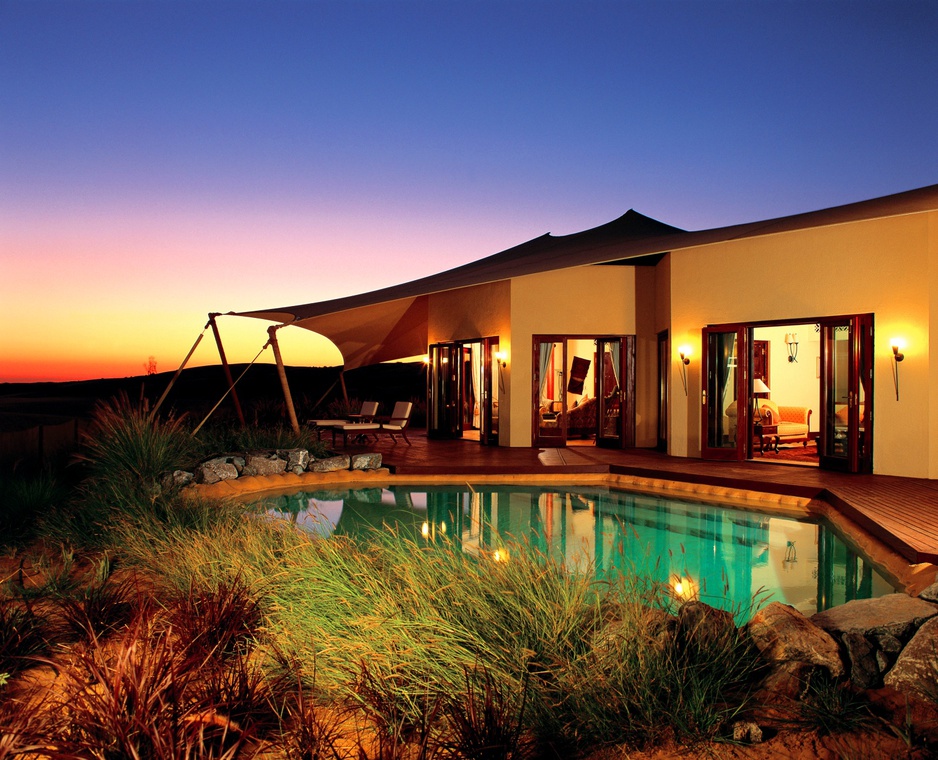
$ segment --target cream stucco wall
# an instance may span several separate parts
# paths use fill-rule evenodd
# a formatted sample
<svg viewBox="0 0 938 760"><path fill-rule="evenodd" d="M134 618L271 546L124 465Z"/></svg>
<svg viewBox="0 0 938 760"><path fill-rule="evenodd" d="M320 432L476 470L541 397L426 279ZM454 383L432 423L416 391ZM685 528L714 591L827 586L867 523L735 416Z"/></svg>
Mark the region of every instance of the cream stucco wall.
<svg viewBox="0 0 938 760"><path fill-rule="evenodd" d="M936 391L929 375L933 364L928 334L936 325L938 244L938 211L770 235L678 251L671 254L672 406L670 453L695 457L700 454L701 330L705 325L870 313L874 314L874 471L883 474L934 478L938 472L938 416ZM905 360L900 367L900 400L896 400L892 377L892 353L888 343L896 334L906 339ZM688 370L689 394L684 399L676 348L684 343L694 346L694 358Z"/></svg>
<svg viewBox="0 0 938 760"><path fill-rule="evenodd" d="M637 329L635 301L636 275L634 267L616 266L593 266L534 274L513 279L511 286L511 373L510 446L530 446L532 442L533 334L582 335L634 335Z"/></svg>

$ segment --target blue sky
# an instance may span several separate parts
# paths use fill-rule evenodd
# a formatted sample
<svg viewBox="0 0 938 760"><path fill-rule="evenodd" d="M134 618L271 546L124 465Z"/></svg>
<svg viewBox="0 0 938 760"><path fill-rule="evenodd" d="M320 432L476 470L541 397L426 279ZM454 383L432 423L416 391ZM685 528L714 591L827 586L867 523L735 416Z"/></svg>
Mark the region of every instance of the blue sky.
<svg viewBox="0 0 938 760"><path fill-rule="evenodd" d="M175 368L211 311L243 310L320 300L391 285L465 263L550 231L560 235L599 225L631 208L679 227L698 229L769 218L880 196L938 182L938 2L741 2L604 2L325 0L317 2L0 0L0 320L0 380L139 373L141 363L154 354L161 370ZM240 319L236 331L249 359L266 338L266 324ZM289 363L317 363L310 344L285 357Z"/></svg>

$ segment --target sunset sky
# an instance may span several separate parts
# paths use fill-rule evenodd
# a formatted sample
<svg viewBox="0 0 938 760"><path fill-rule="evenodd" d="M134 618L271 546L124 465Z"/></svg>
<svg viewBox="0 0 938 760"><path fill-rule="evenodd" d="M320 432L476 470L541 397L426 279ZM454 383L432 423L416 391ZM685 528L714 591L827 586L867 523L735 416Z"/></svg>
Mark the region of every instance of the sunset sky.
<svg viewBox="0 0 938 760"><path fill-rule="evenodd" d="M631 209L686 229L708 228L808 211L938 183L938 4L932 0L683 1L499 0L185 0L0 0L0 382L119 377L142 374L151 355L161 372L176 369L212 312L242 311L329 299L404 282L489 255L549 231L561 235L602 224ZM263 345L269 322L225 316L218 321L231 361L250 361ZM342 363L336 351L302 330L280 331L285 362L296 365ZM193 364L218 362L211 338L201 344Z"/></svg>

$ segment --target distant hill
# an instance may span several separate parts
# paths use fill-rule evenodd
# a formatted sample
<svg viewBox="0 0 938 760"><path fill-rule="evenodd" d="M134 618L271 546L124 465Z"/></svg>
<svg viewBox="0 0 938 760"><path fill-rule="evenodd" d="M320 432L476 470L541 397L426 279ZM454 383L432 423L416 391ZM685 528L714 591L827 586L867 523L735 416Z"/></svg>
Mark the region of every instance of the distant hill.
<svg viewBox="0 0 938 760"><path fill-rule="evenodd" d="M152 406L167 388L175 372L164 372L155 375L68 382L0 383L0 431L20 430L42 424L53 424L74 418L85 419L92 416L96 404L124 394L133 401L144 400ZM349 398L380 401L383 411L388 411L395 401L416 399L422 402L426 393L426 377L423 363L393 363L368 366L345 372L345 383ZM186 368L171 389L161 410L192 414L206 414L225 394L228 385L221 365ZM301 419L325 412L330 402L342 398L338 367L287 367L286 372L297 413ZM268 415L283 406L283 395L276 367L270 364L255 364L239 380L247 365L230 365L238 397L247 417L261 409ZM222 402L215 415L233 416L233 404L229 396Z"/></svg>

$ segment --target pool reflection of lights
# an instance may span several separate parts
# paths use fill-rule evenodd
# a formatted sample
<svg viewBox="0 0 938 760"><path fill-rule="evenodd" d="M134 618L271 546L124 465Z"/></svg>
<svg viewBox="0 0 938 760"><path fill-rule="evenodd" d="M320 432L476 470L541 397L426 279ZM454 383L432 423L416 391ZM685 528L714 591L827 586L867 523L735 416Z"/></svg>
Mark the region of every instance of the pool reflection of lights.
<svg viewBox="0 0 938 760"><path fill-rule="evenodd" d="M687 578L675 577L672 583L672 587L675 597L682 601L690 601L697 599L697 588L692 579L688 577Z"/></svg>

